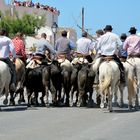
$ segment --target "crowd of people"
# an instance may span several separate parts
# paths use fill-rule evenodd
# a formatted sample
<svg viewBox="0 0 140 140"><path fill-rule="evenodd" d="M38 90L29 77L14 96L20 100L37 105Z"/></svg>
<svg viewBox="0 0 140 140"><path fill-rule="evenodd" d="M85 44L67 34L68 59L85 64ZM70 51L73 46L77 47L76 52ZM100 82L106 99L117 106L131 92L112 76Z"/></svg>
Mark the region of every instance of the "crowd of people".
<svg viewBox="0 0 140 140"><path fill-rule="evenodd" d="M33 3L32 0L25 1L21 2L21 1L14 0L14 2L12 3L14 6L18 6L29 7L40 9L41 9L52 12L55 14L59 15L60 13L60 11L53 7L46 5L40 4L39 2L37 3Z"/></svg>
<svg viewBox="0 0 140 140"><path fill-rule="evenodd" d="M69 39L67 37L67 31L62 31L61 36L61 37L56 40L55 46L52 46L46 38L47 38L47 34L46 33L42 33L40 38L36 44L36 51L34 55L37 56L41 57L43 60L46 56L46 50L48 50L50 54L50 59L54 59L56 55L58 57L62 55L63 55L71 62L75 63L75 61L71 59L73 58L73 54L75 57L83 56L88 60L86 61L90 63L93 61L90 55L92 51L96 51L96 56L95 58L101 57L112 56L113 58L117 63L120 69L121 73L121 81L124 82L124 68L121 61L125 61L128 57L134 57L132 56L140 57L140 37L136 35L136 33L137 29L135 27L131 27L129 31L127 31L131 34L128 36L124 33L123 33L119 36L111 31L113 30L113 29L111 25L106 25L104 29L100 29L96 31L97 38L96 41L92 41L92 40L88 38L88 36L87 32L82 32L82 37L77 40L76 44ZM18 32L12 40L8 37L7 38L7 34L6 30L2 29L0 31L0 60L2 60L6 62L12 70L13 77L11 83L15 85L15 71L12 63L10 59L10 54L12 54L13 58L13 62L15 61L16 57L16 55L21 57L20 58L24 61L22 62L26 63L27 56L27 52L25 52L25 45L23 39L23 34L19 32Z"/></svg>

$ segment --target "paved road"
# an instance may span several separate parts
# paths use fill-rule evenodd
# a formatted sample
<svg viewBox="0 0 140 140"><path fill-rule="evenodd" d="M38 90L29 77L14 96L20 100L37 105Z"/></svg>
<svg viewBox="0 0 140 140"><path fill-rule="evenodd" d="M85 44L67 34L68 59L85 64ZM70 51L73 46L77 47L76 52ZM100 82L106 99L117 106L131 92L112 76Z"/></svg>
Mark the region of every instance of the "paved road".
<svg viewBox="0 0 140 140"><path fill-rule="evenodd" d="M49 107L51 108L41 107L37 107L27 108L25 104L24 106L6 107L2 107L2 111L0 113L0 140L140 140L140 111L134 112L136 111L129 112L127 108L119 109L121 108L114 108L114 113L109 113L106 109L102 110L98 108L86 108L68 107L70 108L63 107L57 108ZM0 100L0 104L2 104L3 97Z"/></svg>
<svg viewBox="0 0 140 140"><path fill-rule="evenodd" d="M113 113L109 113L105 110L103 110L96 108L78 108L74 107L68 108L62 107L64 108L45 108L35 107L28 109L24 106L13 107L9 108L3 107L0 113L0 140L140 140L140 111L134 112L130 112L126 109L121 109L117 108Z"/></svg>

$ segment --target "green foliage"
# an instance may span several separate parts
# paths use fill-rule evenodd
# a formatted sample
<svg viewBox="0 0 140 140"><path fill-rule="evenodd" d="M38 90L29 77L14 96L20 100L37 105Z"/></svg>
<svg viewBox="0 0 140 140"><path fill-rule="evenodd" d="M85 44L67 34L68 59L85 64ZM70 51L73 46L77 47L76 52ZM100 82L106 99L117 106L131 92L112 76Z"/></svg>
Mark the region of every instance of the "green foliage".
<svg viewBox="0 0 140 140"><path fill-rule="evenodd" d="M0 10L0 28L4 28L8 31L10 36L12 36L16 34L18 32L20 32L26 35L33 35L35 34L35 30L40 28L40 27L45 25L45 20L46 20L43 15L41 16L39 16L35 15L37 16L27 14L23 15L22 19L21 17L20 19L16 13L15 16L11 17L8 13L8 11L4 16Z"/></svg>

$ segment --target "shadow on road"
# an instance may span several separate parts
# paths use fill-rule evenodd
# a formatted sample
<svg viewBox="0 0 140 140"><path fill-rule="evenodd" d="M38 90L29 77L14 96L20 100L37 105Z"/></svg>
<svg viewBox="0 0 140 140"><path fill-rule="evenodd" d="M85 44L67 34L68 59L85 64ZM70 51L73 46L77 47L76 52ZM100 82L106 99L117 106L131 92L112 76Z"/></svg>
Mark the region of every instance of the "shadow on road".
<svg viewBox="0 0 140 140"><path fill-rule="evenodd" d="M23 105L17 105L13 106L3 105L0 106L0 111L2 112L6 112L19 111L23 111L27 110L27 105L25 104Z"/></svg>

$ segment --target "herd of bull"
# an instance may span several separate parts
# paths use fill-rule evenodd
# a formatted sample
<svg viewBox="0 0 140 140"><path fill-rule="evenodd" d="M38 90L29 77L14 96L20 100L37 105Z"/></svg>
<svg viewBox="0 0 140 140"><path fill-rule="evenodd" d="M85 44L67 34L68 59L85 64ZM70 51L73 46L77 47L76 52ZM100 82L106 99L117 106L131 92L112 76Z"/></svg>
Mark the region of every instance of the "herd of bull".
<svg viewBox="0 0 140 140"><path fill-rule="evenodd" d="M92 99L94 75L91 74L90 67L88 63L78 63L74 64L70 63L71 62L66 59L61 63L56 60L52 61L51 64L46 63L48 62L43 62L40 66L33 69L28 68L26 71L25 82L24 84L26 88L28 97L28 106L33 105L33 101L36 106L38 106L38 94L40 91L42 95L40 98L42 107L43 106L50 103L49 102L49 91L51 92L52 98L52 104L55 106L59 106L63 105L68 106L72 106L75 104L77 106L86 106L88 102L91 106L92 100ZM75 103L74 103L73 94L76 93L76 99ZM34 100L32 99L32 95L34 96ZM46 97L46 99L44 102L44 97ZM88 94L87 94L89 91L89 97Z"/></svg>
<svg viewBox="0 0 140 140"><path fill-rule="evenodd" d="M98 93L98 86L94 87L94 81L96 72L93 71L93 63L90 64L80 60L75 63L72 63L66 59L64 59L61 63L57 60L53 60L51 63L47 61L44 61L36 67L34 68L26 68L22 66L24 65L21 66L22 70L17 70L18 79L17 82L17 88L15 92L10 94L10 104L13 105L15 104L15 98L19 92L20 97L18 101L19 103L21 102L25 102L25 94L27 97L27 104L29 107L33 105L38 106L40 106L40 102L42 106L46 106L50 105L49 98L50 94L48 93L51 93L52 105L55 106L77 106L79 107L84 106L93 107L93 104L96 103L100 106L101 100L101 96L97 94L96 99L96 101L93 101L93 90L96 90L96 93ZM42 93L40 98L37 97L39 97L39 93ZM6 101L4 100L5 105L7 103L7 99ZM107 96L106 94L106 98L107 100Z"/></svg>

